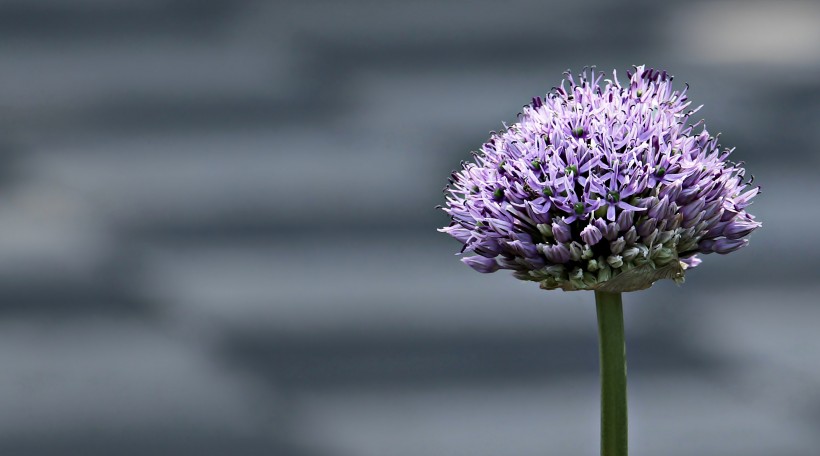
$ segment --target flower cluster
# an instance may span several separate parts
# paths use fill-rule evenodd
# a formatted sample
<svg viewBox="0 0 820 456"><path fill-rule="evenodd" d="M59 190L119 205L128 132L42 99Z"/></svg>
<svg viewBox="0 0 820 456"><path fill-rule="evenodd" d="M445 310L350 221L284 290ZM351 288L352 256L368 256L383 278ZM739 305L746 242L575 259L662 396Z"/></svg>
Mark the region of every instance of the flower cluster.
<svg viewBox="0 0 820 456"><path fill-rule="evenodd" d="M464 244L462 251L476 253L461 260L477 271L487 273L509 268L516 278L539 282L544 289L623 291L642 290L663 277L683 281L684 270L700 263L697 254L728 253L747 245L747 235L761 225L745 210L760 189L744 179L745 169L727 160L731 150L721 149L717 136L710 136L702 122L691 123L687 89L673 91L671 75L641 66L628 73L628 84L622 85L613 71L613 80L603 80L603 74L587 70L576 79L570 74L543 99L539 97L523 108L518 122L495 134L474 154L474 162L462 162L462 169L454 172L446 189L447 203L443 208L453 222L441 230Z"/></svg>

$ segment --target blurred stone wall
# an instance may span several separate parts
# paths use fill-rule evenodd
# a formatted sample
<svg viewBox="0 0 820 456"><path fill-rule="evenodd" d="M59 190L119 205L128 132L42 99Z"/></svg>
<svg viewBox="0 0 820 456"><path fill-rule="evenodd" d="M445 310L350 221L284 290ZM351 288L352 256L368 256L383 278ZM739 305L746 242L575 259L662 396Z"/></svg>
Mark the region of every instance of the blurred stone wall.
<svg viewBox="0 0 820 456"><path fill-rule="evenodd" d="M631 446L635 455L811 456L820 442L820 371L816 267L820 246L812 237L820 218L816 210L820 89L820 4L807 1L586 2L488 1L464 2L149 0L5 0L0 9L0 453L17 455L102 454L386 456L596 454L598 425L597 346L593 297L584 293L544 292L502 274L480 276L456 261L457 243L435 231L447 218L435 209L448 173L504 121L511 122L522 105L559 83L562 71L594 64L605 71L641 64L668 69L704 108L699 113L764 187L752 210L764 224L748 248L728 257L708 257L681 288L668 283L626 297L630 374Z"/></svg>

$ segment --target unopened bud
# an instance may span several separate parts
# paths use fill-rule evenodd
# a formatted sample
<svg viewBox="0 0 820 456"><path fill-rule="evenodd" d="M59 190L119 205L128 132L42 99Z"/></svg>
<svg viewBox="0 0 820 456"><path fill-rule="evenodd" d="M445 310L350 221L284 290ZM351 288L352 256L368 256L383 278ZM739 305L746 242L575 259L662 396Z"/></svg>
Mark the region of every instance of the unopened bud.
<svg viewBox="0 0 820 456"><path fill-rule="evenodd" d="M599 229L593 224L588 225L582 230L580 235L584 242L590 246L597 244L601 239L603 235Z"/></svg>
<svg viewBox="0 0 820 456"><path fill-rule="evenodd" d="M669 205L669 201L667 197L663 197L658 203L649 208L648 212L648 216L651 218L660 219L665 218L666 212Z"/></svg>
<svg viewBox="0 0 820 456"><path fill-rule="evenodd" d="M760 223L747 219L736 219L728 224L722 233L729 239L739 239L751 233L755 229L760 226Z"/></svg>
<svg viewBox="0 0 820 456"><path fill-rule="evenodd" d="M610 242L610 250L612 254L616 255L621 253L626 245L626 241L623 237L619 237L614 241Z"/></svg>
<svg viewBox="0 0 820 456"><path fill-rule="evenodd" d="M657 220L653 218L649 218L640 223L639 224L637 230L638 234L643 237L648 236L656 228L657 224Z"/></svg>
<svg viewBox="0 0 820 456"><path fill-rule="evenodd" d="M618 216L616 222L620 231L626 231L633 226L634 222L634 211L622 211Z"/></svg>
<svg viewBox="0 0 820 456"><path fill-rule="evenodd" d="M571 232L569 227L563 220L552 223L552 232L556 240L557 241L563 243L571 241Z"/></svg>
<svg viewBox="0 0 820 456"><path fill-rule="evenodd" d="M606 239L611 241L616 239L618 236L618 227L617 223L613 222L609 222L611 223L607 224L606 231L604 234L604 236Z"/></svg>
<svg viewBox="0 0 820 456"><path fill-rule="evenodd" d="M599 269L597 273L597 281L600 283L605 282L611 279L612 275L611 269L608 265L604 264Z"/></svg>
<svg viewBox="0 0 820 456"><path fill-rule="evenodd" d="M638 240L638 236L636 228L633 226L629 228L629 229L624 235L623 237L625 241L626 241L628 245L634 244Z"/></svg>
<svg viewBox="0 0 820 456"><path fill-rule="evenodd" d="M565 244L559 244L557 245L547 246L543 248L543 253L547 260L555 264L560 264L567 263L570 259L570 252L568 248Z"/></svg>
<svg viewBox="0 0 820 456"><path fill-rule="evenodd" d="M656 241L660 244L664 244L670 240L671 240L674 235L674 231L668 230L659 233L657 238Z"/></svg>
<svg viewBox="0 0 820 456"><path fill-rule="evenodd" d="M658 235L658 231L659 230L655 229L647 235L643 237L642 241L644 245L650 246L654 244L655 240Z"/></svg>
<svg viewBox="0 0 820 456"><path fill-rule="evenodd" d="M621 254L624 260L628 262L633 260L638 255L640 251L637 247L630 247L626 249Z"/></svg>
<svg viewBox="0 0 820 456"><path fill-rule="evenodd" d="M537 224L536 227L538 230L544 237L551 238L553 237L553 233L551 225L547 224Z"/></svg>
<svg viewBox="0 0 820 456"><path fill-rule="evenodd" d="M614 268L618 268L622 266L623 266L623 260L621 256L619 255L610 255L606 260L609 265Z"/></svg>
<svg viewBox="0 0 820 456"><path fill-rule="evenodd" d="M569 244L570 258L574 261L579 261L583 253L583 249L580 243L574 241Z"/></svg>
<svg viewBox="0 0 820 456"><path fill-rule="evenodd" d="M676 259L676 255L671 249L667 248L661 248L653 255L653 259L657 265L662 266L667 264Z"/></svg>

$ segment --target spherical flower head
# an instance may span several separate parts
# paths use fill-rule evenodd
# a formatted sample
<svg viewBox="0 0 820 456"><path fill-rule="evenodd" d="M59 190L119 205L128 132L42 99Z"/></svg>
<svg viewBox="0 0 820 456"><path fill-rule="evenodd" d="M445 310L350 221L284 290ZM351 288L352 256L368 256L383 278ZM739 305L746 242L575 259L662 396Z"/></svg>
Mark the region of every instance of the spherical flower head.
<svg viewBox="0 0 820 456"><path fill-rule="evenodd" d="M682 282L685 270L700 264L699 254L728 253L748 245L747 236L761 225L746 210L760 190L745 179L745 170L738 164L728 161L731 149L721 149L717 136L710 136L702 122L690 123L690 116L700 108L691 110L686 90L673 90L671 75L641 66L628 73L628 83L621 85L614 71L612 80L587 69L576 79L570 74L544 98L535 98L522 110L518 122L495 134L475 154L474 162L462 162L462 169L452 174L444 210L451 217L451 225L441 229L463 244L462 253L475 253L461 260L479 272L488 273L507 268L518 279L540 282L543 289L619 291L643 290L664 277Z"/></svg>

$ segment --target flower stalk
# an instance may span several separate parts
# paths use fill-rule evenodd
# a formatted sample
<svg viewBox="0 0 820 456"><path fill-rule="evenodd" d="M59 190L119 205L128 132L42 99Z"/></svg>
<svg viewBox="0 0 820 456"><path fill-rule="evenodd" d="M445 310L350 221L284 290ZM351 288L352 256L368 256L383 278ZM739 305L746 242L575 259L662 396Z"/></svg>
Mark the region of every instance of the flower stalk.
<svg viewBox="0 0 820 456"><path fill-rule="evenodd" d="M627 380L625 336L621 293L595 291L598 324L600 376L601 380L601 456L627 456L628 440L627 409Z"/></svg>

